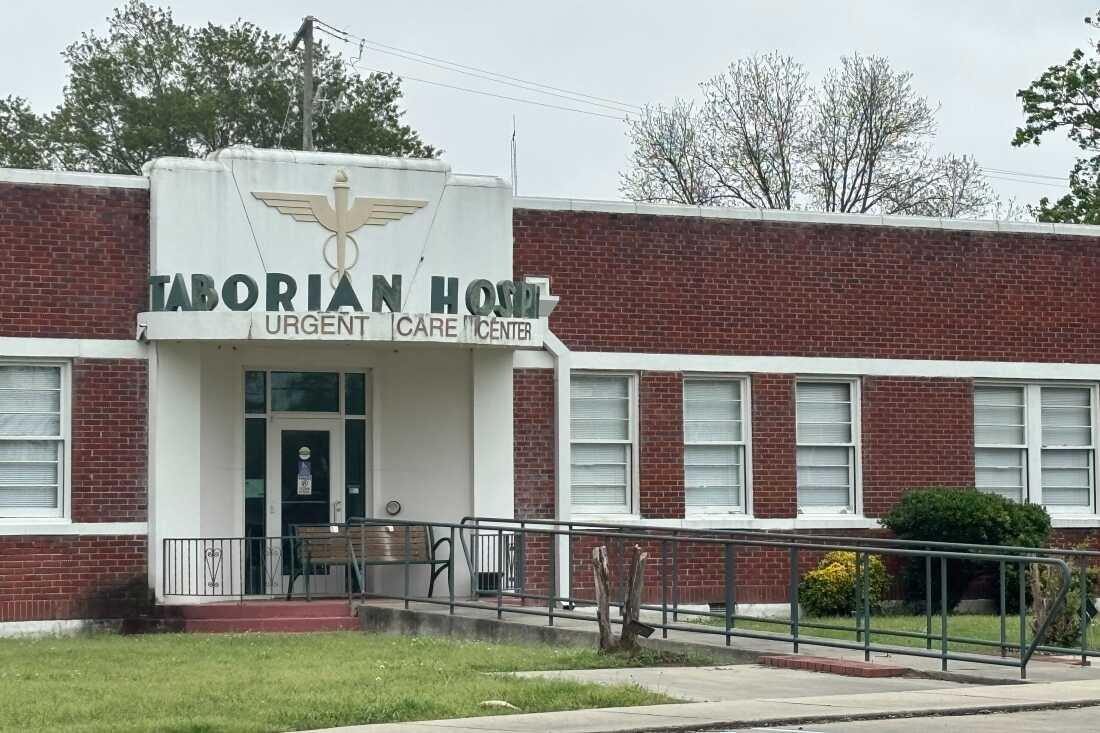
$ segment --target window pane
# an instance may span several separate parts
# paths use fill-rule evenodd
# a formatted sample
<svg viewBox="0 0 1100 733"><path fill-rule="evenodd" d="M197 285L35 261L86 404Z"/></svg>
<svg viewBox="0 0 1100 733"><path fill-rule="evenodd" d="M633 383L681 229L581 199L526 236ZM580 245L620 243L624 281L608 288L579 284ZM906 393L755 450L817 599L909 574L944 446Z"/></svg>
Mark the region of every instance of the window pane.
<svg viewBox="0 0 1100 733"><path fill-rule="evenodd" d="M0 436L56 437L60 436L60 414L52 414L0 413Z"/></svg>
<svg viewBox="0 0 1100 733"><path fill-rule="evenodd" d="M827 447L797 447L797 486L799 506L812 506L844 507L850 506L851 496L851 449L846 447L833 448Z"/></svg>
<svg viewBox="0 0 1100 733"><path fill-rule="evenodd" d="M1092 442L1091 390L1087 388L1059 387L1042 387L1041 391L1042 415L1042 441L1044 446L1091 446Z"/></svg>
<svg viewBox="0 0 1100 733"><path fill-rule="evenodd" d="M261 371L248 371L245 375L245 409L246 413L266 413L266 373Z"/></svg>
<svg viewBox="0 0 1100 733"><path fill-rule="evenodd" d="M628 378L616 376L609 377L584 375L573 378L571 385L571 431L573 440L630 440L630 407Z"/></svg>
<svg viewBox="0 0 1100 733"><path fill-rule="evenodd" d="M12 365L0 367L0 389L35 390L61 389L60 367L46 366L33 366Z"/></svg>
<svg viewBox="0 0 1100 733"><path fill-rule="evenodd" d="M14 508L27 509L32 508L57 509L60 483L60 443L41 441L0 441L0 514L6 509Z"/></svg>
<svg viewBox="0 0 1100 733"><path fill-rule="evenodd" d="M742 446L687 446L685 450L685 506L721 506L740 507L742 503Z"/></svg>
<svg viewBox="0 0 1100 733"><path fill-rule="evenodd" d="M362 373L349 373L345 375L345 414L350 415L365 415L365 375Z"/></svg>
<svg viewBox="0 0 1100 733"><path fill-rule="evenodd" d="M977 448L975 452L976 469L975 474L976 486L980 491L998 494L1015 501L1023 501L1026 470L1025 450L1021 449Z"/></svg>
<svg viewBox="0 0 1100 733"><path fill-rule="evenodd" d="M737 380L722 380L688 380L684 382L684 442L742 442L740 384Z"/></svg>
<svg viewBox="0 0 1100 733"><path fill-rule="evenodd" d="M797 441L801 443L818 444L847 444L853 441L852 426L851 385L846 383L826 383L806 382L797 384L796 389Z"/></svg>
<svg viewBox="0 0 1100 733"><path fill-rule="evenodd" d="M345 421L345 482L347 497L347 518L366 517L366 421L361 419L350 419Z"/></svg>
<svg viewBox="0 0 1100 733"><path fill-rule="evenodd" d="M1071 507L1089 507L1092 490L1092 450L1042 450L1042 479L1043 503L1048 506Z"/></svg>
<svg viewBox="0 0 1100 733"><path fill-rule="evenodd" d="M339 374L323 372L271 372L271 393L272 411L323 412L339 412Z"/></svg>
<svg viewBox="0 0 1100 733"><path fill-rule="evenodd" d="M626 506L628 496L630 451L628 445L581 444L572 446L572 498L574 504L585 505Z"/></svg>

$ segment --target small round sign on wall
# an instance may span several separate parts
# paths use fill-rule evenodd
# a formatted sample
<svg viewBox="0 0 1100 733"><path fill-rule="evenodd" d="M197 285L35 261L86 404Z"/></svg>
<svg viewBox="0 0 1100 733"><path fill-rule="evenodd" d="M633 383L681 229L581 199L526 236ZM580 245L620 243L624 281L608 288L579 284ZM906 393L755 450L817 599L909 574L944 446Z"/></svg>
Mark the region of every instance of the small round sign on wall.
<svg viewBox="0 0 1100 733"><path fill-rule="evenodd" d="M303 446L299 448L298 455L301 460L305 461L311 459L311 449L307 446Z"/></svg>

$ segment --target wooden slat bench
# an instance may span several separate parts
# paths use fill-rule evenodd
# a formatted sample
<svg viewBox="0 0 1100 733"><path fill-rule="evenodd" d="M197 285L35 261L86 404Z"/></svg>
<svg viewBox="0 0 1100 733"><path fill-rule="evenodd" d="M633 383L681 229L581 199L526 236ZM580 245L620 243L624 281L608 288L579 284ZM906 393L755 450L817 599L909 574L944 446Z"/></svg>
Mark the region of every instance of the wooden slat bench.
<svg viewBox="0 0 1100 733"><path fill-rule="evenodd" d="M297 577L312 571L314 566L344 565L351 568L361 588L366 566L404 566L425 565L430 567L428 598L433 597L435 579L449 568L453 550L449 536L435 540L431 525L320 524L316 525L296 525L291 528L295 541L298 561L288 587L288 600ZM447 545L446 558L436 559L437 552L443 544Z"/></svg>

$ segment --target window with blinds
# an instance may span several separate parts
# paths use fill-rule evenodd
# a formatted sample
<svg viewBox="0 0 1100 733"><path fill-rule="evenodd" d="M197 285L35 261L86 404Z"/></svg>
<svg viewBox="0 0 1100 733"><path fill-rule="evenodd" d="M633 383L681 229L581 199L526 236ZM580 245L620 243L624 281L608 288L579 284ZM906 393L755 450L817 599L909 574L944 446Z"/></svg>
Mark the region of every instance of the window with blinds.
<svg viewBox="0 0 1100 733"><path fill-rule="evenodd" d="M856 466L854 405L855 383L848 381L801 381L796 383L796 441L797 499L799 512L854 512Z"/></svg>
<svg viewBox="0 0 1100 733"><path fill-rule="evenodd" d="M1095 387L1084 385L977 385L975 389L975 482L979 490L1002 495L1013 500L1040 503L1053 513L1091 512L1095 507Z"/></svg>
<svg viewBox="0 0 1100 733"><path fill-rule="evenodd" d="M633 454L632 393L631 377L623 375L599 375L577 374L571 378L571 480L572 502L575 511L583 513L627 513L631 512Z"/></svg>
<svg viewBox="0 0 1100 733"><path fill-rule="evenodd" d="M745 511L745 437L743 405L743 381L739 379L702 379L690 378L683 382L683 409L685 509L689 512L726 511Z"/></svg>
<svg viewBox="0 0 1100 733"><path fill-rule="evenodd" d="M995 493L1016 501L1022 501L1026 498L1027 475L1027 444L1025 387L1020 386L979 386L975 388L974 409L975 433L975 479L977 488L988 493Z"/></svg>
<svg viewBox="0 0 1100 733"><path fill-rule="evenodd" d="M60 517L64 514L63 469L65 419L64 378L62 367L57 365L0 364L0 517Z"/></svg>

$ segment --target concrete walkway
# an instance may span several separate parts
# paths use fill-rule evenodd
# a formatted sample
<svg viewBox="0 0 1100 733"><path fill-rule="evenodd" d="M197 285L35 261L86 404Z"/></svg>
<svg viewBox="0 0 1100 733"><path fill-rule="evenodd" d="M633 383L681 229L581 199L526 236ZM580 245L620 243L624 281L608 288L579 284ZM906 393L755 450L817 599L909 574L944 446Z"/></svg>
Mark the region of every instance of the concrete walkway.
<svg viewBox="0 0 1100 733"><path fill-rule="evenodd" d="M716 727L745 728L782 725L789 726L842 721L1054 709L1100 704L1100 681L1089 680L1021 685L958 685L934 689L841 694L758 697L733 700L547 713L505 715L449 720L334 728L309 733L464 733L475 731L506 733L627 733L638 731L690 731Z"/></svg>
<svg viewBox="0 0 1100 733"><path fill-rule="evenodd" d="M601 684L635 684L680 700L698 702L738 701L794 694L801 696L823 696L885 692L937 690L970 686L965 684L915 677L900 677L872 679L750 665L735 665L714 667L658 667L524 672L514 674L519 677L562 679Z"/></svg>
<svg viewBox="0 0 1100 733"><path fill-rule="evenodd" d="M597 645L595 620L555 617L554 627L549 627L545 616L518 613L504 605L502 621L497 621L495 610L458 608L454 616L449 615L447 606L413 602L405 612L400 601L370 600L358 610L364 630L444 635L507 642L536 642L556 644ZM643 644L660 649L707 654L722 662L752 664L762 655L793 654L791 643L740 637L733 637L728 648L723 635L671 630L664 641L659 630ZM904 648L896 647L895 653L873 652L870 661L907 667L915 674L941 679L989 683L1008 683L1021 681L1019 668L966 661L949 661L947 674L941 671L939 659L906 654ZM1085 667L1072 663L1075 659L1035 656L1027 668L1029 682L1052 682L1082 680L1100 681L1100 663ZM799 651L804 654L863 661L863 652L815 645L804 640ZM686 624L691 614L682 611L680 623Z"/></svg>

